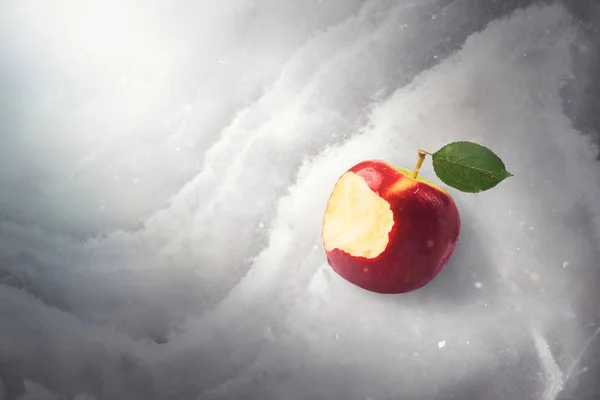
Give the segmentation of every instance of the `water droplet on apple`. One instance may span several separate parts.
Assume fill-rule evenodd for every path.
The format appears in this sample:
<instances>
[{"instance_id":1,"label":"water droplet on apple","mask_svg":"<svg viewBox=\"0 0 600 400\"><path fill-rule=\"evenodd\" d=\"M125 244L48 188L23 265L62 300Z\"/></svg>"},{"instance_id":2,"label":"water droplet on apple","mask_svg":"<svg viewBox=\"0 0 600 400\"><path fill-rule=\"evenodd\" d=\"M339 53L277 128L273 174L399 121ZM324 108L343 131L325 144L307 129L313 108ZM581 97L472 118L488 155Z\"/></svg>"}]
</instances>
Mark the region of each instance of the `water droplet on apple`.
<instances>
[{"instance_id":1,"label":"water droplet on apple","mask_svg":"<svg viewBox=\"0 0 600 400\"><path fill-rule=\"evenodd\" d=\"M447 341L443 340L439 342L438 343L438 348L442 348L446 346L446 342Z\"/></svg>"},{"instance_id":2,"label":"water droplet on apple","mask_svg":"<svg viewBox=\"0 0 600 400\"><path fill-rule=\"evenodd\" d=\"M481 289L483 286L483 284L482 283L478 281L479 282L475 282L475 284L474 284L477 289Z\"/></svg>"}]
</instances>

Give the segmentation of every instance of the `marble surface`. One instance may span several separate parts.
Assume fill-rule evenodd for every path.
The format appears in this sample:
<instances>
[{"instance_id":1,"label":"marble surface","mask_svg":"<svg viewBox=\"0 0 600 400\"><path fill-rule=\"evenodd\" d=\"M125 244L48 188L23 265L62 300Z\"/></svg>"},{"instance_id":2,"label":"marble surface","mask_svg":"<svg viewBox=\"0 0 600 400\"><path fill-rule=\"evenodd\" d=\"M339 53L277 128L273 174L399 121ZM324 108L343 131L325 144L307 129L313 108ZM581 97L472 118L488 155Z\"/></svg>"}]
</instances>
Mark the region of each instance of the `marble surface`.
<instances>
[{"instance_id":1,"label":"marble surface","mask_svg":"<svg viewBox=\"0 0 600 400\"><path fill-rule=\"evenodd\" d=\"M588 1L397 0L223 0L219 1L115 0L10 0L0 3L0 400L63 399L215 399L600 400L600 217L599 108L600 3ZM488 192L473 195L452 191L462 218L460 245L445 270L425 288L405 295L386 296L365 292L345 282L328 267L320 238L320 224L327 198L338 175L362 159L382 158L409 169L415 164L418 147L433 151L454 140L470 140L489 146L502 157L513 177ZM430 163L424 163L423 175L437 181Z\"/></svg>"}]
</instances>

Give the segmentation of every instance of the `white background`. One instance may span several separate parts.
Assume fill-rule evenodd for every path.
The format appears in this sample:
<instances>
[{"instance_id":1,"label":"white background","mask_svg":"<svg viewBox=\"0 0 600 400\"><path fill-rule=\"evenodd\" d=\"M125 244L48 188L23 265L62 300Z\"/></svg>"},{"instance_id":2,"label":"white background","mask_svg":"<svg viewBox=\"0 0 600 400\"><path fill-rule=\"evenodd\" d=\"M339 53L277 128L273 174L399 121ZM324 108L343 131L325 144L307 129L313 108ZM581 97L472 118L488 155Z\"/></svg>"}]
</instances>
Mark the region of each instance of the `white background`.
<instances>
[{"instance_id":1,"label":"white background","mask_svg":"<svg viewBox=\"0 0 600 400\"><path fill-rule=\"evenodd\" d=\"M56 1L12 0L0 5L0 381L0 399L9 400L9 382L25 382L21 399L462 399L556 399L589 372L582 364L599 331L600 174L591 102L598 51L592 15L559 4L531 6L517 2L340 0L300 1L263 0L179 1L154 0ZM351 286L328 268L320 239L320 224L326 201L338 176L361 159L381 158L412 169L419 147L433 151L454 140L472 140L494 149L514 176L488 192L473 195L452 191L463 220L459 247L447 268L428 287L399 297L375 295ZM422 169L424 176L437 181L429 159Z\"/></svg>"}]
</instances>

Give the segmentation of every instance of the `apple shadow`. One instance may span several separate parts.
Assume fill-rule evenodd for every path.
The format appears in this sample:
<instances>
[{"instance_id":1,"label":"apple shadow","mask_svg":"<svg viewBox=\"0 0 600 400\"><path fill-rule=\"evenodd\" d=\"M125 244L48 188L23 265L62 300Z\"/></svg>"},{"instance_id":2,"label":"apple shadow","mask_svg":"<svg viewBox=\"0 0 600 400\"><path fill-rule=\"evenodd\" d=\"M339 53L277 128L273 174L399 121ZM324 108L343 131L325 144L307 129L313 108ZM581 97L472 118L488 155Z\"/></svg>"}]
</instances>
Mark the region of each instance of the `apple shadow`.
<instances>
[{"instance_id":1,"label":"apple shadow","mask_svg":"<svg viewBox=\"0 0 600 400\"><path fill-rule=\"evenodd\" d=\"M485 245L481 232L482 227L477 224L476 217L464 207L460 210L461 216L461 230L458 245L452 257L444 269L430 283L415 291L394 296L398 302L417 302L421 304L442 302L447 303L463 304L476 301L484 297L489 298L489 293L497 293L500 279L493 267L493 261L486 250L490 244Z\"/></svg>"}]
</instances>

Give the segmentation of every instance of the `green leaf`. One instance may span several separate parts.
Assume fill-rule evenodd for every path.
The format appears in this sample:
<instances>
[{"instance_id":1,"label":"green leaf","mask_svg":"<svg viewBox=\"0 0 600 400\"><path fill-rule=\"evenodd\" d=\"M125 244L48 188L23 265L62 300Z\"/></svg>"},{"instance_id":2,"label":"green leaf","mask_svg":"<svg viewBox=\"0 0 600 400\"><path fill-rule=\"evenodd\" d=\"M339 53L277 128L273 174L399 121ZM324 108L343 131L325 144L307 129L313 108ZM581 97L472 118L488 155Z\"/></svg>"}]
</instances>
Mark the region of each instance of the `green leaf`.
<instances>
[{"instance_id":1,"label":"green leaf","mask_svg":"<svg viewBox=\"0 0 600 400\"><path fill-rule=\"evenodd\" d=\"M514 175L507 171L503 162L499 157L486 147L472 142L461 141L448 144L433 154L432 154L434 170L436 174L444 183L461 191L466 192L475 193L487 190L492 188L505 179Z\"/></svg>"}]
</instances>

